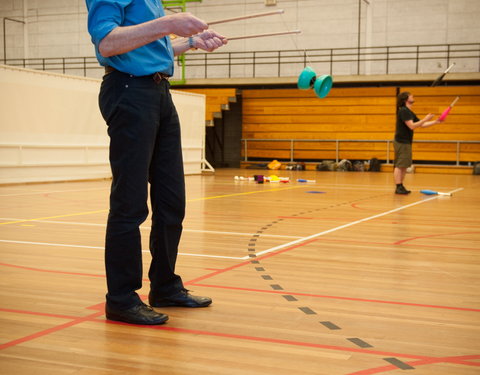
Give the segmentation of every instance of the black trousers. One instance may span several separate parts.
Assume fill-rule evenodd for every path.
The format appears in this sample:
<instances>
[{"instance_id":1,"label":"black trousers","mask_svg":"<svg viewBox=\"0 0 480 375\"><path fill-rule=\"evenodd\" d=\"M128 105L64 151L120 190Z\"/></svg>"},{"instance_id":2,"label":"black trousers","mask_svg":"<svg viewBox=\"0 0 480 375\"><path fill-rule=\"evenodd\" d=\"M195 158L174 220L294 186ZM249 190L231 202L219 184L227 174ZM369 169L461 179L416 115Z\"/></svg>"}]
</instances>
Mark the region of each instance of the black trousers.
<instances>
[{"instance_id":1,"label":"black trousers","mask_svg":"<svg viewBox=\"0 0 480 375\"><path fill-rule=\"evenodd\" d=\"M150 250L152 258L149 271L150 287L151 293L157 296L167 296L175 293L183 288L182 280L175 272L178 247L182 231L182 223L185 213L185 190L179 118L169 92L170 84L165 80L156 83L151 76L137 77L115 71L104 76L99 97L100 110L107 124L110 141L109 158L113 177L110 198L110 207L106 232L105 259L108 292L106 296L107 303L113 307L123 309L131 307L139 303L140 299L136 291L142 287L142 250L139 226L145 221L148 215L148 188L150 184L150 196L152 215L152 221L150 237Z\"/></svg>"}]
</instances>

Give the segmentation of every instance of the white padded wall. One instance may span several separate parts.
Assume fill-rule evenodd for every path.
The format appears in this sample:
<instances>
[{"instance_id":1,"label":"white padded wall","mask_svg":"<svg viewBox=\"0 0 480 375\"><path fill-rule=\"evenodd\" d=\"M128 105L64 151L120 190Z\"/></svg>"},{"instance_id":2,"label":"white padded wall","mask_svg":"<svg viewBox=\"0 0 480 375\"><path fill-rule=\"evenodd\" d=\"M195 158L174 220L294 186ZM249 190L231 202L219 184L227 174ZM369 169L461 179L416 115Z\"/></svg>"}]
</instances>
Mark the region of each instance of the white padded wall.
<instances>
[{"instance_id":1,"label":"white padded wall","mask_svg":"<svg viewBox=\"0 0 480 375\"><path fill-rule=\"evenodd\" d=\"M16 68L0 65L0 183L89 179L110 177L110 169L108 161L108 137L105 123L99 112L98 105L99 80ZM173 99L176 104L182 126L183 146L186 174L200 173L203 161L203 146L205 130L205 96L180 92L173 92Z\"/></svg>"}]
</instances>

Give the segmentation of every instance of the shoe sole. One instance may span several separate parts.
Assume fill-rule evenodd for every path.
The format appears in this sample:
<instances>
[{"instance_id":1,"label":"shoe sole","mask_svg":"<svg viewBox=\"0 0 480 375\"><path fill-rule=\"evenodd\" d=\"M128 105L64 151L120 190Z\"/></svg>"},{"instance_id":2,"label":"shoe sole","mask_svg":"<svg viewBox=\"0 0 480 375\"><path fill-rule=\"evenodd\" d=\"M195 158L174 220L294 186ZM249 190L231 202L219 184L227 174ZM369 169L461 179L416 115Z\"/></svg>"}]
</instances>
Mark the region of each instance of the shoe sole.
<instances>
[{"instance_id":1,"label":"shoe sole","mask_svg":"<svg viewBox=\"0 0 480 375\"><path fill-rule=\"evenodd\" d=\"M141 325L160 325L166 323L170 317L166 316L164 318L157 321L150 321L152 322L144 321L140 322L126 319L120 316L112 314L106 314L106 318L107 320L121 322L130 324Z\"/></svg>"},{"instance_id":2,"label":"shoe sole","mask_svg":"<svg viewBox=\"0 0 480 375\"><path fill-rule=\"evenodd\" d=\"M154 303L150 302L150 306L155 307L185 307L192 308L209 307L207 306L211 305L212 301L210 301L210 302L202 304L194 304L196 305L190 304L178 304L170 302Z\"/></svg>"}]
</instances>

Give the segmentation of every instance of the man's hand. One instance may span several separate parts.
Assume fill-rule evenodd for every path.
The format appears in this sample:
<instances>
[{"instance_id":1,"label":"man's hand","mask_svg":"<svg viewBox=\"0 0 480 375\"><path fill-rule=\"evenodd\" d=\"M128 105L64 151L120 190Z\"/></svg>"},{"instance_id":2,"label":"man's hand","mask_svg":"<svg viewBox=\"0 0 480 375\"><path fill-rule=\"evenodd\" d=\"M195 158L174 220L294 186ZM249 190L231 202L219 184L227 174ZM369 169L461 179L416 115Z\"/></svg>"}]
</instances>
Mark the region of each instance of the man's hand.
<instances>
[{"instance_id":1,"label":"man's hand","mask_svg":"<svg viewBox=\"0 0 480 375\"><path fill-rule=\"evenodd\" d=\"M223 36L212 30L207 30L194 36L194 47L204 50L208 52L211 52L224 45L228 43L227 38Z\"/></svg>"},{"instance_id":2,"label":"man's hand","mask_svg":"<svg viewBox=\"0 0 480 375\"><path fill-rule=\"evenodd\" d=\"M188 12L184 12L166 16L158 19L166 23L169 34L174 34L183 37L188 37L196 34L208 29L208 24Z\"/></svg>"}]
</instances>

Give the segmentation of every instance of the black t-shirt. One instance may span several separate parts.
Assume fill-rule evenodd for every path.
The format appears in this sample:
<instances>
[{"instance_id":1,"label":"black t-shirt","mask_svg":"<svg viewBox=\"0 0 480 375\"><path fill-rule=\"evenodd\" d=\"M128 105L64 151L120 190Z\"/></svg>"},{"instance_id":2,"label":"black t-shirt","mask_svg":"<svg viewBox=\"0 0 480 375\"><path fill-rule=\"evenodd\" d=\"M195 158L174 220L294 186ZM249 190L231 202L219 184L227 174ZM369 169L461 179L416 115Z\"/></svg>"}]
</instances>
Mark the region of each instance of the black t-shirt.
<instances>
[{"instance_id":1,"label":"black t-shirt","mask_svg":"<svg viewBox=\"0 0 480 375\"><path fill-rule=\"evenodd\" d=\"M395 140L400 143L412 143L413 139L413 130L408 127L405 123L406 121L413 120L414 123L420 121L413 111L411 111L407 106L403 106L399 108L397 115L396 127L395 136Z\"/></svg>"}]
</instances>

